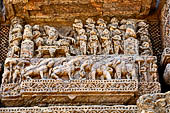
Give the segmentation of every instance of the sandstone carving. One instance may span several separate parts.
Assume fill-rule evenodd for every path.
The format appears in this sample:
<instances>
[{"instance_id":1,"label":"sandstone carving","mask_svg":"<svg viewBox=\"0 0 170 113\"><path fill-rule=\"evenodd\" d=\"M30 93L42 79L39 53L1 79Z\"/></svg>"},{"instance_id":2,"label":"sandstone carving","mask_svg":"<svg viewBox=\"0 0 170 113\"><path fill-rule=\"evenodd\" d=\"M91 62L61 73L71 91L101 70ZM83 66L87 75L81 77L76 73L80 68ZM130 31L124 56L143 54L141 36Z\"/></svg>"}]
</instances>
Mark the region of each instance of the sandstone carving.
<instances>
[{"instance_id":1,"label":"sandstone carving","mask_svg":"<svg viewBox=\"0 0 170 113\"><path fill-rule=\"evenodd\" d=\"M126 19L128 20L122 19L120 22L117 18L113 17L108 25L104 19L100 18L96 22L91 18L87 18L85 26L80 19L75 19L72 30L64 36L59 33L54 27L48 26L42 26L36 25L32 26L28 25L25 25L24 30L20 21L13 19L14 23L10 30L11 35L10 42L11 47L11 51L9 51L9 57L18 58L20 57L25 58L32 58L36 57L41 58L53 58L62 56L83 55L104 55L115 54L120 55L118 54L133 55L153 55L150 38L149 39L148 25L146 22L133 19ZM22 36L22 30L24 31Z\"/></svg>"},{"instance_id":2,"label":"sandstone carving","mask_svg":"<svg viewBox=\"0 0 170 113\"><path fill-rule=\"evenodd\" d=\"M168 113L169 111L169 92L165 93L160 93L152 94L148 94L141 96L137 102L137 105L139 109L139 112L144 113L149 113L147 112L154 113Z\"/></svg>"},{"instance_id":3,"label":"sandstone carving","mask_svg":"<svg viewBox=\"0 0 170 113\"><path fill-rule=\"evenodd\" d=\"M22 20L15 18L12 22L10 33L10 45L11 51L9 51L8 56L4 64L4 72L2 76L1 92L3 105L12 107L15 106L29 107L34 106L48 106L48 110L51 105L90 105L111 105L116 104L120 105L129 104L134 105L139 96L149 93L160 93L160 85L158 82L157 58L153 55L150 37L148 30L148 25L144 20L130 19L119 19L114 17L109 21L99 17L99 19L87 18L85 22L79 19L75 19L71 29L64 33L52 26L44 25L23 24ZM130 111L137 112L136 108L127 108ZM92 108L92 111L99 111L98 108ZM126 112L123 107L119 112ZM80 107L83 112L84 108ZM40 108L38 112L42 112ZM104 112L106 108L103 108ZM111 110L112 113L115 110Z\"/></svg>"}]
</instances>

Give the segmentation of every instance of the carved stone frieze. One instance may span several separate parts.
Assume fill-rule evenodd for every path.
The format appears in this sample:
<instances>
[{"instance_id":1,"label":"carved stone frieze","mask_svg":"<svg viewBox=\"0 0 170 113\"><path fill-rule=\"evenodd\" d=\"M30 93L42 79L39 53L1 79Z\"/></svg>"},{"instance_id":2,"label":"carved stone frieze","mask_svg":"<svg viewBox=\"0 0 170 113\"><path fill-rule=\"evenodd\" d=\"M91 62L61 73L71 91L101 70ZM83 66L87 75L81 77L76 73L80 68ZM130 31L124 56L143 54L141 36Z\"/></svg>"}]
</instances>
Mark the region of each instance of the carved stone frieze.
<instances>
[{"instance_id":1,"label":"carved stone frieze","mask_svg":"<svg viewBox=\"0 0 170 113\"><path fill-rule=\"evenodd\" d=\"M96 103L98 104L102 102L109 105L112 104L122 104L126 102L130 99L135 100L130 102L130 104L134 104L136 99L135 94L140 95L139 91L144 92L159 92L160 90L158 80L157 70L154 69L156 64L156 57L146 56L138 56L102 55L82 56L75 56L56 58L7 58L4 65L5 66L4 71L1 88L2 92L2 103L6 106L26 106L37 105L39 96L48 104L55 103L55 105L61 103L65 103L72 104L68 101L71 99L77 105L82 103L86 103L91 104ZM149 88L150 84L146 85L146 86L138 84L138 81L142 82L154 82L152 86L156 88ZM117 94L120 92L122 100L114 98L119 98ZM35 98L30 98L30 94L36 94ZM43 97L44 94L52 95L51 96ZM10 99L15 98L18 102L13 101ZM106 99L97 99L100 96ZM34 104L30 104L31 100L35 102ZM147 68L147 70L143 70L143 67ZM86 99L82 96L86 94ZM56 99L61 98L61 101ZM92 97L96 99L91 100ZM82 98L80 103L80 98ZM89 99L92 101L87 101ZM24 103L26 101L29 103Z\"/></svg>"},{"instance_id":2,"label":"carved stone frieze","mask_svg":"<svg viewBox=\"0 0 170 113\"><path fill-rule=\"evenodd\" d=\"M36 57L41 58L52 58L64 56L90 55L105 55L114 54L137 55L152 56L153 54L152 50L151 41L149 37L149 33L148 28L149 26L144 20L128 19L127 20L123 19L119 21L117 18L113 17L108 24L104 19L98 19L96 23L92 18L87 18L85 26L82 21L76 18L73 24L73 28L69 33L68 31L67 36L61 35L54 27L34 25L35 26L27 25L23 26L21 19L13 18L9 37L10 39L10 50L7 57L17 58L21 57L22 58L32 58Z\"/></svg>"},{"instance_id":3,"label":"carved stone frieze","mask_svg":"<svg viewBox=\"0 0 170 113\"><path fill-rule=\"evenodd\" d=\"M47 113L56 112L68 113L72 112L85 113L91 113L95 112L110 113L112 112L117 113L137 113L137 107L134 105L125 106L121 105L109 106L94 105L96 106L59 106L43 107L26 107L16 108L18 107L10 108L0 108L0 112L4 113L21 112L35 112L33 113L43 112Z\"/></svg>"},{"instance_id":4,"label":"carved stone frieze","mask_svg":"<svg viewBox=\"0 0 170 113\"><path fill-rule=\"evenodd\" d=\"M161 91L161 87L159 82L139 82L139 90L138 88L139 92L140 97L141 96L145 94L149 94L160 93Z\"/></svg>"},{"instance_id":5,"label":"carved stone frieze","mask_svg":"<svg viewBox=\"0 0 170 113\"><path fill-rule=\"evenodd\" d=\"M143 94L160 92L159 76L157 70L157 57L153 56L152 47L148 29L149 27L148 23L144 20L130 19L124 19L120 20L114 17L108 22L101 18L96 21L91 18L88 18L85 23L79 19L75 19L71 30L65 34L61 34L55 27L44 25L33 25L25 24L22 19L16 18L12 18L9 36L9 48L8 57L4 64L4 72L2 76L1 93L1 99L2 105L10 107L18 106L27 107L37 106L66 105L132 105L136 104L136 100ZM73 106L70 110L74 109ZM84 109L81 106L80 109Z\"/></svg>"}]
</instances>

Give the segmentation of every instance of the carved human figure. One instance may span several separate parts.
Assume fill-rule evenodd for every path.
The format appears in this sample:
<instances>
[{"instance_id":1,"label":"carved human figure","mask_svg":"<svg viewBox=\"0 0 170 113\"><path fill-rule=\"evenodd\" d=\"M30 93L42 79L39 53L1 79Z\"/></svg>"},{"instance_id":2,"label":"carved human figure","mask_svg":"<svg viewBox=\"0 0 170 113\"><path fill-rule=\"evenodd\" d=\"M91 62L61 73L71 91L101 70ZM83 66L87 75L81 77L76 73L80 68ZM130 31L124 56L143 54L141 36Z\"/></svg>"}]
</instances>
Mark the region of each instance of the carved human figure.
<instances>
[{"instance_id":1,"label":"carved human figure","mask_svg":"<svg viewBox=\"0 0 170 113\"><path fill-rule=\"evenodd\" d=\"M8 53L8 57L19 58L20 56L20 50L21 50L19 46L15 45L12 45L14 46L10 46L12 47L10 48Z\"/></svg>"},{"instance_id":2,"label":"carved human figure","mask_svg":"<svg viewBox=\"0 0 170 113\"><path fill-rule=\"evenodd\" d=\"M9 66L5 66L3 75L2 76L2 84L6 84L10 82L10 75L11 71L10 73L10 67Z\"/></svg>"},{"instance_id":3,"label":"carved human figure","mask_svg":"<svg viewBox=\"0 0 170 113\"><path fill-rule=\"evenodd\" d=\"M19 83L21 81L21 77L20 68L19 66L15 66L14 70L15 68L12 78L13 76L13 81L12 79L13 83Z\"/></svg>"},{"instance_id":4,"label":"carved human figure","mask_svg":"<svg viewBox=\"0 0 170 113\"><path fill-rule=\"evenodd\" d=\"M121 42L122 40L120 35L116 35L112 37L112 39L114 46L114 50L115 54L119 54L123 51L124 51L122 47L122 43Z\"/></svg>"},{"instance_id":5,"label":"carved human figure","mask_svg":"<svg viewBox=\"0 0 170 113\"><path fill-rule=\"evenodd\" d=\"M73 30L74 30L78 33L80 29L83 29L83 24L81 20L79 19L75 19L74 22L73 26Z\"/></svg>"},{"instance_id":6,"label":"carved human figure","mask_svg":"<svg viewBox=\"0 0 170 113\"><path fill-rule=\"evenodd\" d=\"M153 63L152 66L152 67L150 71L150 82L158 82L158 78L157 69L158 68L157 64Z\"/></svg>"},{"instance_id":7,"label":"carved human figure","mask_svg":"<svg viewBox=\"0 0 170 113\"><path fill-rule=\"evenodd\" d=\"M101 46L103 49L103 53L107 55L109 54L112 48L111 43L110 37L110 33L108 29L105 29L102 34L101 37Z\"/></svg>"},{"instance_id":8,"label":"carved human figure","mask_svg":"<svg viewBox=\"0 0 170 113\"><path fill-rule=\"evenodd\" d=\"M88 18L86 21L86 26L85 24L86 31L88 38L90 36L90 32L94 29L95 29L96 26L95 25L96 22L91 18Z\"/></svg>"},{"instance_id":9,"label":"carved human figure","mask_svg":"<svg viewBox=\"0 0 170 113\"><path fill-rule=\"evenodd\" d=\"M44 38L43 40L42 35L40 31L40 26L38 25L34 25L32 29L33 29L33 40L35 44L36 48L37 48L43 45L44 43Z\"/></svg>"},{"instance_id":10,"label":"carved human figure","mask_svg":"<svg viewBox=\"0 0 170 113\"><path fill-rule=\"evenodd\" d=\"M142 76L141 81L146 82L148 82L148 77L146 64L144 63L141 67L140 71Z\"/></svg>"},{"instance_id":11,"label":"carved human figure","mask_svg":"<svg viewBox=\"0 0 170 113\"><path fill-rule=\"evenodd\" d=\"M96 26L97 30L100 36L106 28L107 26L106 27L106 23L101 17L100 20L99 18L97 22L98 26Z\"/></svg>"},{"instance_id":12,"label":"carved human figure","mask_svg":"<svg viewBox=\"0 0 170 113\"><path fill-rule=\"evenodd\" d=\"M113 17L110 22L112 23L108 25L113 26L114 26L115 29L117 29L119 25L119 20L117 18Z\"/></svg>"},{"instance_id":13,"label":"carved human figure","mask_svg":"<svg viewBox=\"0 0 170 113\"><path fill-rule=\"evenodd\" d=\"M11 27L9 37L9 42L12 43L13 43L14 40L17 40L17 44L18 42L19 44L22 39L22 33L23 29L22 25L21 25L17 23L18 24L15 24Z\"/></svg>"},{"instance_id":14,"label":"carved human figure","mask_svg":"<svg viewBox=\"0 0 170 113\"><path fill-rule=\"evenodd\" d=\"M140 35L147 35L148 36L149 35L149 31L148 30L149 26L146 22L142 21L138 23L139 30L136 32Z\"/></svg>"},{"instance_id":15,"label":"carved human figure","mask_svg":"<svg viewBox=\"0 0 170 113\"><path fill-rule=\"evenodd\" d=\"M152 53L153 55L152 50L150 46L149 42L143 42L141 46L140 47L141 51L142 49L141 55L152 55Z\"/></svg>"},{"instance_id":16,"label":"carved human figure","mask_svg":"<svg viewBox=\"0 0 170 113\"><path fill-rule=\"evenodd\" d=\"M127 26L126 22L127 24L127 20L126 19L122 19L120 22L119 30L123 33L122 34L121 36L124 36L126 31Z\"/></svg>"},{"instance_id":17,"label":"carved human figure","mask_svg":"<svg viewBox=\"0 0 170 113\"><path fill-rule=\"evenodd\" d=\"M57 37L58 39L57 33L59 35L57 30L53 27L48 26L44 26L44 28L46 32L46 33L48 36L48 38L46 44L50 46L58 44L57 43Z\"/></svg>"},{"instance_id":18,"label":"carved human figure","mask_svg":"<svg viewBox=\"0 0 170 113\"><path fill-rule=\"evenodd\" d=\"M25 25L24 34L23 35L23 39L24 39L21 44L21 57L24 58L32 58L34 55L34 42L31 40L33 40L32 27L31 25Z\"/></svg>"},{"instance_id":19,"label":"carved human figure","mask_svg":"<svg viewBox=\"0 0 170 113\"><path fill-rule=\"evenodd\" d=\"M80 45L80 51L81 55L86 55L87 51L87 36L85 35L85 31L86 30L82 29L78 32L80 33L77 38L80 42L79 41Z\"/></svg>"},{"instance_id":20,"label":"carved human figure","mask_svg":"<svg viewBox=\"0 0 170 113\"><path fill-rule=\"evenodd\" d=\"M19 44L20 46L20 42L22 39L22 32L23 28L22 25L21 25L17 23L13 25L12 25L10 30L9 37L9 48L10 48L8 53L7 56L10 57L19 58L20 56L20 49Z\"/></svg>"},{"instance_id":21,"label":"carved human figure","mask_svg":"<svg viewBox=\"0 0 170 113\"><path fill-rule=\"evenodd\" d=\"M99 42L96 29L93 29L90 33L89 41L88 42L88 46L90 50L90 54L95 55L97 55L97 49L99 48L99 44L98 46Z\"/></svg>"},{"instance_id":22,"label":"carved human figure","mask_svg":"<svg viewBox=\"0 0 170 113\"><path fill-rule=\"evenodd\" d=\"M32 26L28 24L26 25L25 26L23 36L24 41L26 39L31 39L32 41L33 37L32 30Z\"/></svg>"},{"instance_id":23,"label":"carved human figure","mask_svg":"<svg viewBox=\"0 0 170 113\"><path fill-rule=\"evenodd\" d=\"M62 35L53 27L48 26L44 26L45 31L48 36L47 43L46 41L47 45L52 46L53 45L57 45L58 43L56 42L60 39L66 39L71 40L72 43L75 43L75 39L70 37L66 37Z\"/></svg>"},{"instance_id":24,"label":"carved human figure","mask_svg":"<svg viewBox=\"0 0 170 113\"><path fill-rule=\"evenodd\" d=\"M124 53L128 55L131 54L137 54L138 56L139 52L139 49L138 44L139 46L139 41L133 37L130 37L125 40L124 41Z\"/></svg>"}]
</instances>

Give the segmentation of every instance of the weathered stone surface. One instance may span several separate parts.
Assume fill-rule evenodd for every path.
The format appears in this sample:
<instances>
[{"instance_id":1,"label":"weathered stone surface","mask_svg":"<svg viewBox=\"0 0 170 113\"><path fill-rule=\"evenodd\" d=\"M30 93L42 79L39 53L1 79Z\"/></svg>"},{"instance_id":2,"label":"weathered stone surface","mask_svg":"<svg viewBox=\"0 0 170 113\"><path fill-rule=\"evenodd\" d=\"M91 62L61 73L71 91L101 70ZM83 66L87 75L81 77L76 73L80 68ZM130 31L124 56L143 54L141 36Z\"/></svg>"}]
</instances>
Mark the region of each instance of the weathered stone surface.
<instances>
[{"instance_id":1,"label":"weathered stone surface","mask_svg":"<svg viewBox=\"0 0 170 113\"><path fill-rule=\"evenodd\" d=\"M170 63L169 65L170 61L170 0L167 0L165 5L164 6L162 10L161 18L161 22L162 36L162 40L164 48L164 50L162 54L162 58L161 60L162 66L166 67L164 73L163 77L166 83L170 85L170 73L169 75L170 69Z\"/></svg>"},{"instance_id":2,"label":"weathered stone surface","mask_svg":"<svg viewBox=\"0 0 170 113\"><path fill-rule=\"evenodd\" d=\"M170 92L166 92L168 93L164 93L148 94L144 95L139 98L137 102L138 112L139 113L169 113L170 111L170 101L169 103L170 96Z\"/></svg>"},{"instance_id":3,"label":"weathered stone surface","mask_svg":"<svg viewBox=\"0 0 170 113\"><path fill-rule=\"evenodd\" d=\"M165 69L163 77L165 81L169 86L170 84L170 64L167 64Z\"/></svg>"},{"instance_id":4,"label":"weathered stone surface","mask_svg":"<svg viewBox=\"0 0 170 113\"><path fill-rule=\"evenodd\" d=\"M123 19L120 21L116 18L112 18L109 24L104 19L100 18L96 22L91 18L87 18L85 26L80 19L75 19L72 30L65 35L61 35L54 27L36 25L32 26L28 24L24 26L22 19L14 18L12 21L9 36L9 48L8 57L5 62L1 88L2 94L2 103L6 106L31 106L65 105L80 105L85 104L92 105L99 104L112 105L135 104L138 97L143 94L160 92L160 85L158 82L159 77L157 71L157 58L153 54L151 46L151 41L149 37L148 25L144 20L128 19ZM65 55L61 54L65 53Z\"/></svg>"},{"instance_id":5,"label":"weathered stone surface","mask_svg":"<svg viewBox=\"0 0 170 113\"><path fill-rule=\"evenodd\" d=\"M163 44L164 48L168 47L166 48L170 47L170 29L169 31L170 27L170 0L167 0L165 5L164 6L162 10L161 17L161 23L162 37Z\"/></svg>"},{"instance_id":6,"label":"weathered stone surface","mask_svg":"<svg viewBox=\"0 0 170 113\"><path fill-rule=\"evenodd\" d=\"M10 19L15 16L17 16L25 18L28 23L32 22L41 23L49 23L57 26L62 25L71 24L75 18L86 19L89 17L117 16L132 17L136 17L141 16L148 15L151 6L152 0L62 0L55 0L51 1L45 0L36 0L38 1L32 0L4 0L5 5L7 10L7 18Z\"/></svg>"},{"instance_id":7,"label":"weathered stone surface","mask_svg":"<svg viewBox=\"0 0 170 113\"><path fill-rule=\"evenodd\" d=\"M165 65L169 63L170 63L169 59L168 61L169 57L170 43L170 18L169 20L170 16L170 0L167 0L167 1L162 10L161 17L161 24L162 36L162 40L164 48L164 51L162 57L162 63Z\"/></svg>"}]
</instances>

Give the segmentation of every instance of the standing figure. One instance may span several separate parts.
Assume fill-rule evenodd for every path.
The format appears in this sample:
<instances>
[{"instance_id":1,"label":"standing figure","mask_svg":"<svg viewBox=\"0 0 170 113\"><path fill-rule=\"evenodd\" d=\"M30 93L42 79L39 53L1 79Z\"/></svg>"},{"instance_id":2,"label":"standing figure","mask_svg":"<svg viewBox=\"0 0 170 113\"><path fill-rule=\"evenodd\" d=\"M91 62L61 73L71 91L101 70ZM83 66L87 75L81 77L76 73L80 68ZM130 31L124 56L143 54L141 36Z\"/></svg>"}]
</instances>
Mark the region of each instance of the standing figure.
<instances>
[{"instance_id":1,"label":"standing figure","mask_svg":"<svg viewBox=\"0 0 170 113\"><path fill-rule=\"evenodd\" d=\"M141 66L140 70L142 77L140 78L142 82L148 82L148 75L147 70L147 66L146 62Z\"/></svg>"},{"instance_id":2,"label":"standing figure","mask_svg":"<svg viewBox=\"0 0 170 113\"><path fill-rule=\"evenodd\" d=\"M101 45L104 51L102 52L107 55L110 53L111 47L110 34L109 30L107 29L105 29L102 34L101 37L101 43L102 41Z\"/></svg>"},{"instance_id":3,"label":"standing figure","mask_svg":"<svg viewBox=\"0 0 170 113\"><path fill-rule=\"evenodd\" d=\"M24 34L23 35L23 39L24 39L21 44L21 57L24 58L33 58L34 54L34 42L32 41L33 39L32 28L33 27L29 25L25 25Z\"/></svg>"},{"instance_id":4,"label":"standing figure","mask_svg":"<svg viewBox=\"0 0 170 113\"><path fill-rule=\"evenodd\" d=\"M89 41L88 42L88 46L90 50L90 54L95 55L97 55L97 50L99 46L98 44L99 44L97 33L96 29L93 29L90 33Z\"/></svg>"},{"instance_id":5,"label":"standing figure","mask_svg":"<svg viewBox=\"0 0 170 113\"><path fill-rule=\"evenodd\" d=\"M13 75L13 81L12 79L13 83L19 83L21 81L21 77L20 68L19 66L15 66L15 69Z\"/></svg>"},{"instance_id":6,"label":"standing figure","mask_svg":"<svg viewBox=\"0 0 170 113\"><path fill-rule=\"evenodd\" d=\"M121 36L119 35L114 35L116 36L112 37L112 39L114 46L114 51L116 55L117 53L117 55L121 53L121 51L123 51L122 45L121 42Z\"/></svg>"},{"instance_id":7,"label":"standing figure","mask_svg":"<svg viewBox=\"0 0 170 113\"><path fill-rule=\"evenodd\" d=\"M41 47L44 42L43 37L42 39L42 35L40 31L40 26L38 25L34 25L32 29L33 29L33 40L36 46L37 49L40 45Z\"/></svg>"},{"instance_id":8,"label":"standing figure","mask_svg":"<svg viewBox=\"0 0 170 113\"><path fill-rule=\"evenodd\" d=\"M90 35L90 31L91 33L92 29L95 29L96 25L95 27L95 22L92 18L88 18L86 21L86 26L85 24L86 31L88 38Z\"/></svg>"},{"instance_id":9,"label":"standing figure","mask_svg":"<svg viewBox=\"0 0 170 113\"><path fill-rule=\"evenodd\" d=\"M81 55L86 55L87 49L87 36L85 35L85 31L86 30L82 29L78 32L80 33L78 37L77 38L80 42L79 41L80 45L80 51Z\"/></svg>"},{"instance_id":10,"label":"standing figure","mask_svg":"<svg viewBox=\"0 0 170 113\"><path fill-rule=\"evenodd\" d=\"M158 82L158 78L157 71L158 66L154 63L153 63L150 73L151 74L150 77L150 82Z\"/></svg>"},{"instance_id":11,"label":"standing figure","mask_svg":"<svg viewBox=\"0 0 170 113\"><path fill-rule=\"evenodd\" d=\"M107 26L106 27L106 22L102 19L100 18L97 22L98 26L96 26L97 30L99 34L100 36L106 28Z\"/></svg>"}]
</instances>

